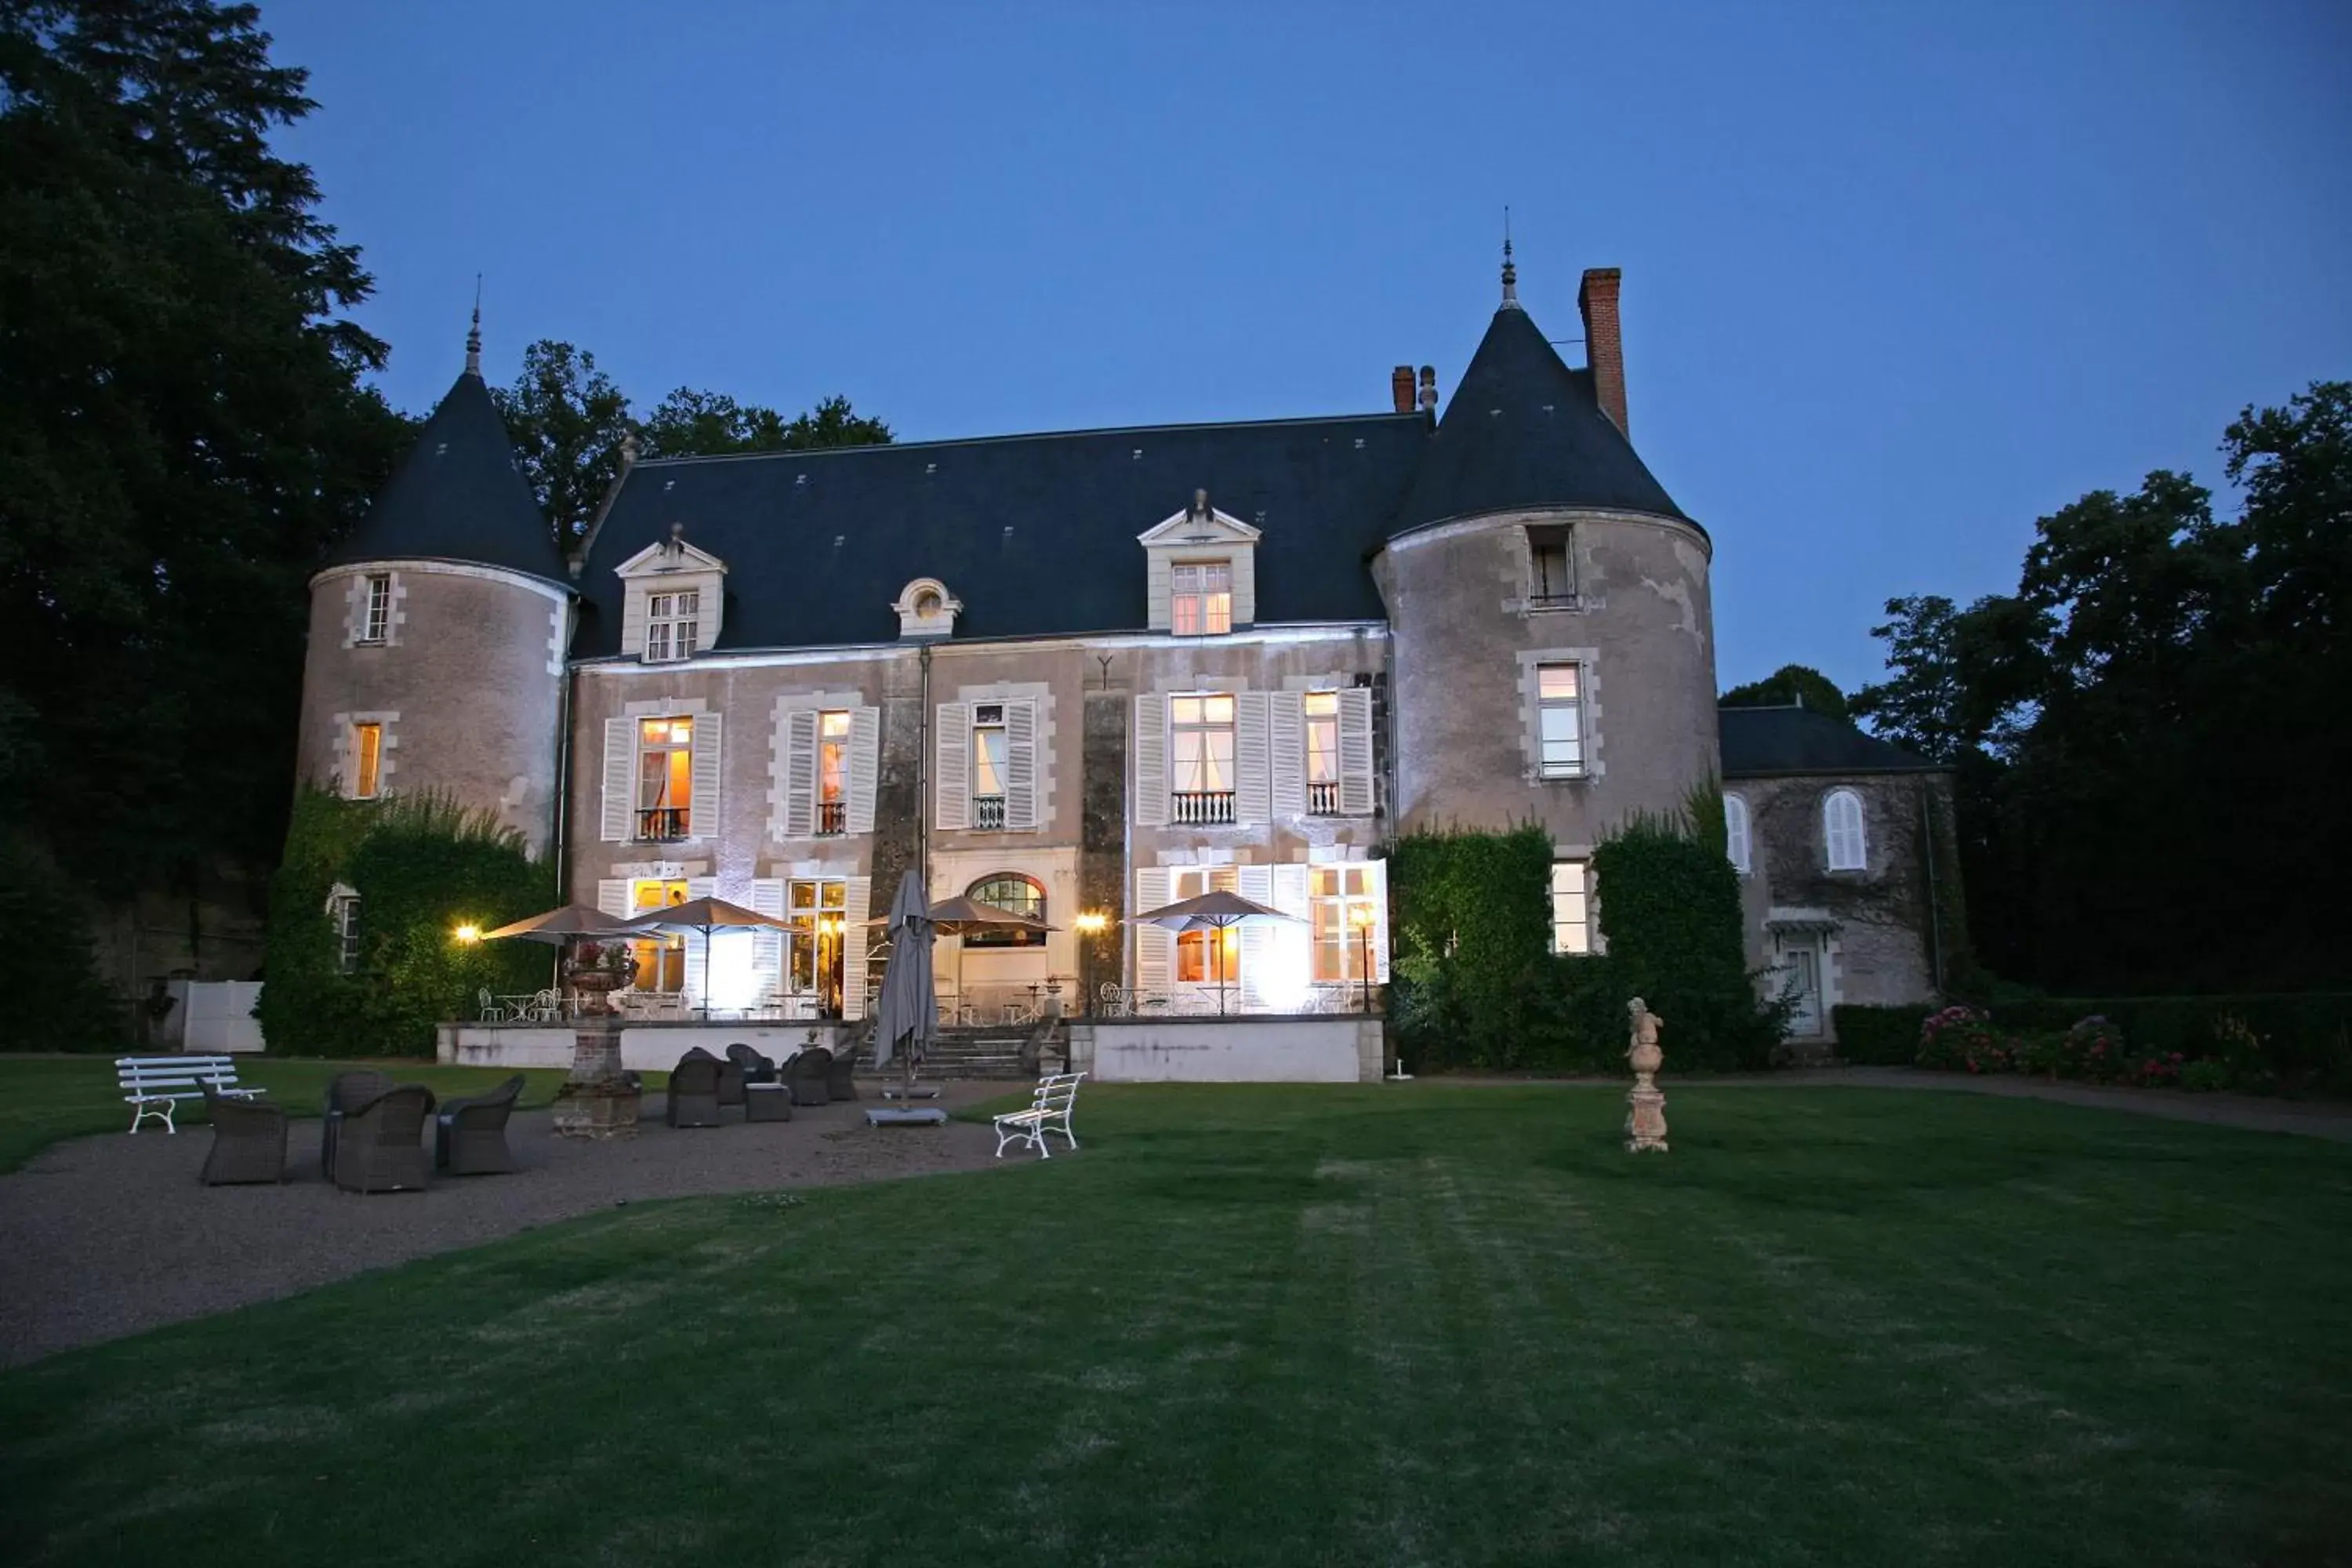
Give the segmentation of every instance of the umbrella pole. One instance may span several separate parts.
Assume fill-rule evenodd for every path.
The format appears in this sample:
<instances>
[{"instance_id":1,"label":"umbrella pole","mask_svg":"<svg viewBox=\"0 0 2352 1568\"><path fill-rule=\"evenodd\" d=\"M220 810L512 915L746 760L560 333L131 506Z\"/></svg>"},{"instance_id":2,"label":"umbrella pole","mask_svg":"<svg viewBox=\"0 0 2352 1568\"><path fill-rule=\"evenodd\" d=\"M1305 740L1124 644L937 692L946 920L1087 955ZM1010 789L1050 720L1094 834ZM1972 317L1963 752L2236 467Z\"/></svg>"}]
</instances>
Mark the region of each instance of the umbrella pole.
<instances>
[{"instance_id":1,"label":"umbrella pole","mask_svg":"<svg viewBox=\"0 0 2352 1568\"><path fill-rule=\"evenodd\" d=\"M1214 927L1213 936L1216 951L1216 962L1221 1019L1226 1013L1226 997L1223 958L1225 932L1230 928L1223 926Z\"/></svg>"}]
</instances>

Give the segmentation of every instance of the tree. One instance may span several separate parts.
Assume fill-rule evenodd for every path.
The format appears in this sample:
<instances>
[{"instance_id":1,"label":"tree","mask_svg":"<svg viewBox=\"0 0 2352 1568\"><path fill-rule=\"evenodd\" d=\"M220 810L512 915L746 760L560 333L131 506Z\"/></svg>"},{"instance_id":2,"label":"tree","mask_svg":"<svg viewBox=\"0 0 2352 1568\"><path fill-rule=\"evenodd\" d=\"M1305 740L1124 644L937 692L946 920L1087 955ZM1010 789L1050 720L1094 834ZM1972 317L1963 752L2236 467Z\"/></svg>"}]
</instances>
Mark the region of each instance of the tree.
<instances>
[{"instance_id":1,"label":"tree","mask_svg":"<svg viewBox=\"0 0 2352 1568\"><path fill-rule=\"evenodd\" d=\"M272 153L268 134L310 111L301 71L272 64L253 7L184 0L16 0L0 7L0 675L37 735L37 762L15 768L9 819L32 824L70 875L109 895L193 877L225 857L262 864L274 853L289 794L309 576L383 479L404 441L404 423L356 379L387 352L343 314L370 290L356 252L318 219L311 172Z\"/></svg>"},{"instance_id":2,"label":"tree","mask_svg":"<svg viewBox=\"0 0 2352 1568\"><path fill-rule=\"evenodd\" d=\"M597 366L593 355L562 341L540 340L525 347L521 370L510 389L490 389L523 471L531 486L560 551L576 550L621 468L623 443L635 428L625 394Z\"/></svg>"},{"instance_id":3,"label":"tree","mask_svg":"<svg viewBox=\"0 0 2352 1568\"><path fill-rule=\"evenodd\" d=\"M1782 706L1794 703L1845 721L1850 717L1846 697L1825 675L1809 667L1792 664L1782 667L1767 679L1736 687L1721 695L1720 705L1729 707Z\"/></svg>"},{"instance_id":4,"label":"tree","mask_svg":"<svg viewBox=\"0 0 2352 1568\"><path fill-rule=\"evenodd\" d=\"M788 420L772 408L740 404L727 395L678 387L662 400L639 427L642 454L647 458L887 444L894 438L889 426L882 421L856 416L846 397L826 397L812 411Z\"/></svg>"}]
</instances>

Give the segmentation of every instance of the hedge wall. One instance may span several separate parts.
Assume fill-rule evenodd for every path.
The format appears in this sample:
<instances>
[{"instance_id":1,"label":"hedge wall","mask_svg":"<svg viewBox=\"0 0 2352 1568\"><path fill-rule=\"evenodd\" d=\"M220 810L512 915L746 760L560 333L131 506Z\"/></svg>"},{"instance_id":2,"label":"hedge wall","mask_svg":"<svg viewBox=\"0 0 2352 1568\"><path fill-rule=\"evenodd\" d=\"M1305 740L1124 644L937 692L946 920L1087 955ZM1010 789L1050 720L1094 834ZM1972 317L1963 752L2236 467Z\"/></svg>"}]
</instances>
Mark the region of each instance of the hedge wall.
<instances>
[{"instance_id":1,"label":"hedge wall","mask_svg":"<svg viewBox=\"0 0 2352 1568\"><path fill-rule=\"evenodd\" d=\"M1838 1058L1853 1064L1872 1066L1908 1066L1914 1063L1919 1049L1921 1026L1936 1009L1924 1005L1841 1005L1831 1009Z\"/></svg>"},{"instance_id":2,"label":"hedge wall","mask_svg":"<svg viewBox=\"0 0 2352 1568\"><path fill-rule=\"evenodd\" d=\"M2102 1016L2115 1024L2135 1048L2225 1063L2234 1088L2352 1093L2352 994L2338 992L2153 997L2030 998L1996 1002L1989 1010L1993 1026L2014 1036L2064 1032L2084 1017ZM1840 1056L1847 1060L1875 1065L1907 1065L1916 1059L1927 1008L1842 1006L1832 1010Z\"/></svg>"},{"instance_id":3,"label":"hedge wall","mask_svg":"<svg viewBox=\"0 0 2352 1568\"><path fill-rule=\"evenodd\" d=\"M1725 848L1721 795L1711 788L1694 792L1683 812L1664 817L1638 814L1601 843L1594 855L1597 900L1614 978L1622 997L1639 995L1666 1022L1663 1041L1669 1063L1722 1069L1764 1068L1785 1032L1785 1006L1763 1003L1746 966L1738 882ZM1618 1034L1624 1032L1621 999Z\"/></svg>"},{"instance_id":4,"label":"hedge wall","mask_svg":"<svg viewBox=\"0 0 2352 1568\"><path fill-rule=\"evenodd\" d=\"M433 795L355 803L307 788L295 803L283 863L271 883L267 967L259 1014L268 1048L293 1055L405 1056L431 1054L436 1023L473 1014L476 992L486 987L498 994L536 991L550 983L551 949L524 942L461 944L451 934L462 923L489 929L549 907L553 899L553 871L525 854L520 837L488 814L467 813ZM354 973L341 973L339 938L326 909L338 882L360 895L359 958Z\"/></svg>"}]
</instances>

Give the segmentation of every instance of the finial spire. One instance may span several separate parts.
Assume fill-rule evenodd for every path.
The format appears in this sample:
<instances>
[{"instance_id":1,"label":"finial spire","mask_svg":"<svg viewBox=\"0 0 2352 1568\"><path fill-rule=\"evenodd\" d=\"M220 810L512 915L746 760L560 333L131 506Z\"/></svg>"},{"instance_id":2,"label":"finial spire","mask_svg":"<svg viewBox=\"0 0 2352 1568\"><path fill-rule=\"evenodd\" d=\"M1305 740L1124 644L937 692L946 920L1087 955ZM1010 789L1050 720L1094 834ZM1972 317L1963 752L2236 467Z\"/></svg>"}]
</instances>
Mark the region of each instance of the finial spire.
<instances>
[{"instance_id":1,"label":"finial spire","mask_svg":"<svg viewBox=\"0 0 2352 1568\"><path fill-rule=\"evenodd\" d=\"M472 313L471 325L467 342L466 374L479 376L481 342L480 327L480 304L481 275L477 276L477 293Z\"/></svg>"},{"instance_id":2,"label":"finial spire","mask_svg":"<svg viewBox=\"0 0 2352 1568\"><path fill-rule=\"evenodd\" d=\"M1507 204L1505 210L1505 235L1501 277L1502 286L1502 304L1505 309L1520 309L1516 288L1516 268L1514 261L1509 222L1509 208Z\"/></svg>"}]
</instances>

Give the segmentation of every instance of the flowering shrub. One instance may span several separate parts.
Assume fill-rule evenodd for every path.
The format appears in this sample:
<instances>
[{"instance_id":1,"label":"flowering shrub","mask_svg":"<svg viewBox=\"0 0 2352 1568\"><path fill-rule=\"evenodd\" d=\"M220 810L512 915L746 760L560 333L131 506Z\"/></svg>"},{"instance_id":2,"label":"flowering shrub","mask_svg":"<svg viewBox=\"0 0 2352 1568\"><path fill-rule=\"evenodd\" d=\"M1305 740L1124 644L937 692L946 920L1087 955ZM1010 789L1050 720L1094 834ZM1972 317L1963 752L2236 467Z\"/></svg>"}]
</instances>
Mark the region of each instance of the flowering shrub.
<instances>
[{"instance_id":1,"label":"flowering shrub","mask_svg":"<svg viewBox=\"0 0 2352 1568\"><path fill-rule=\"evenodd\" d=\"M2208 1092L2228 1089L2231 1080L2229 1068L2222 1062L2208 1058L2190 1061L2185 1064L2179 1076L2179 1087L2188 1090Z\"/></svg>"},{"instance_id":2,"label":"flowering shrub","mask_svg":"<svg viewBox=\"0 0 2352 1568\"><path fill-rule=\"evenodd\" d=\"M2039 1030L2017 1037L2012 1061L2018 1072L2055 1079L2068 1071L2067 1035L2054 1030Z\"/></svg>"},{"instance_id":3,"label":"flowering shrub","mask_svg":"<svg viewBox=\"0 0 2352 1568\"><path fill-rule=\"evenodd\" d=\"M1922 1025L1916 1064L1927 1068L1978 1073L2008 1071L2012 1067L2013 1045L1998 1035L1985 1014L1966 1005L1955 1005L1929 1016Z\"/></svg>"},{"instance_id":4,"label":"flowering shrub","mask_svg":"<svg viewBox=\"0 0 2352 1568\"><path fill-rule=\"evenodd\" d=\"M2108 1082L2133 1076L2134 1067L2127 1060L2126 1042L2122 1030L2104 1016L2095 1015L2082 1018L2066 1031L2060 1047L2056 1075L2095 1082Z\"/></svg>"}]
</instances>

